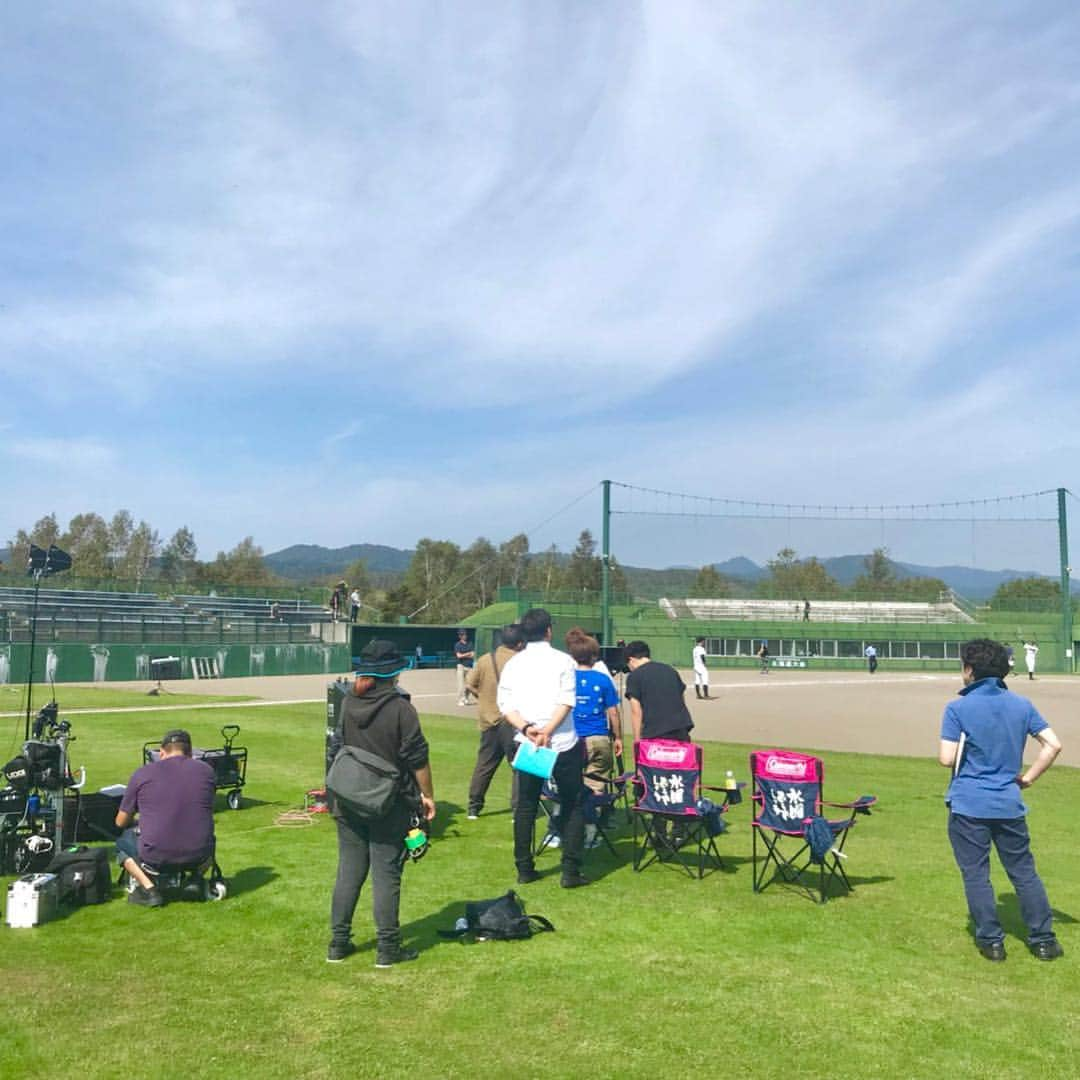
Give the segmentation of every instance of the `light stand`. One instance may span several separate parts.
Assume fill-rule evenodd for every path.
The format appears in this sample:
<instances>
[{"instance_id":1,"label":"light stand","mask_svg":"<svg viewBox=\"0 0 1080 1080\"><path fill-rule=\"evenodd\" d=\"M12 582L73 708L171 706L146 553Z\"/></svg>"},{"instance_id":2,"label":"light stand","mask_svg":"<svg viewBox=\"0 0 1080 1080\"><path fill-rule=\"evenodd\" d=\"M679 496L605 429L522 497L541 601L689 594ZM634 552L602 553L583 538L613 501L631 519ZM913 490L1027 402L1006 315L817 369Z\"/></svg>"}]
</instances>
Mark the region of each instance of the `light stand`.
<instances>
[{"instance_id":1,"label":"light stand","mask_svg":"<svg viewBox=\"0 0 1080 1080\"><path fill-rule=\"evenodd\" d=\"M24 739L30 739L31 727L33 673L36 645L36 627L38 612L38 602L41 578L56 573L69 569L72 565L72 557L52 544L47 550L31 543L27 562L28 574L34 578L34 595L31 619L31 631L29 661L27 679L27 690Z\"/></svg>"},{"instance_id":2,"label":"light stand","mask_svg":"<svg viewBox=\"0 0 1080 1080\"><path fill-rule=\"evenodd\" d=\"M59 853L63 845L64 794L69 787L77 791L85 784L85 770L81 771L79 783L75 783L69 768L68 744L70 739L70 727L66 721L58 723L54 689L54 700L40 712L33 733L35 739L41 738L48 726L47 738L54 738L58 748L58 775L55 779L56 787L48 793L54 812L54 854ZM39 592L42 578L72 568L72 557L52 544L47 550L31 543L28 558L28 574L34 578L34 597L31 619L31 631L25 719L25 740L31 740L31 715Z\"/></svg>"}]
</instances>

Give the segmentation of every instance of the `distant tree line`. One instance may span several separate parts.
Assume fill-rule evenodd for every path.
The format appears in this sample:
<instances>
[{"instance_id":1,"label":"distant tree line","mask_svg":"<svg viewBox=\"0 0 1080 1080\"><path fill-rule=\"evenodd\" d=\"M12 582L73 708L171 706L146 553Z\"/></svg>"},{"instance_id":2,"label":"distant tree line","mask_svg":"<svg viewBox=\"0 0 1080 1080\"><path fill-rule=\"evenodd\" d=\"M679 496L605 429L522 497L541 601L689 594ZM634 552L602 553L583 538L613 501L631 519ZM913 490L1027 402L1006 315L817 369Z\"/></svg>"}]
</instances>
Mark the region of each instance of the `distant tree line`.
<instances>
[{"instance_id":1,"label":"distant tree line","mask_svg":"<svg viewBox=\"0 0 1080 1080\"><path fill-rule=\"evenodd\" d=\"M361 619L394 621L402 616L433 623L455 622L493 602L504 585L551 594L596 594L601 588L601 563L592 534L585 529L568 557L553 546L538 554L530 553L528 537L520 533L497 545L482 536L464 549L450 540L420 539L404 575L370 574L364 561L360 559L336 574L324 575L314 582L330 591L342 584L359 591L363 602ZM22 572L31 543L45 548L55 543L74 559L73 577L90 582L122 582L136 588L206 588L215 586L294 587L297 583L276 576L265 563L263 550L248 536L229 551L219 551L213 560L200 561L194 533L184 525L166 541L146 521L135 522L127 510L119 510L108 520L95 512L76 514L63 529L54 514L46 515L28 529L19 529L11 543L10 572ZM626 592L624 571L613 561L611 567L611 589Z\"/></svg>"},{"instance_id":2,"label":"distant tree line","mask_svg":"<svg viewBox=\"0 0 1080 1080\"><path fill-rule=\"evenodd\" d=\"M419 622L438 623L455 622L495 601L502 585L550 596L594 597L601 590L602 564L592 532L583 530L569 555L552 546L534 554L524 533L497 544L481 536L464 548L449 540L421 538L403 575L370 574L363 559L310 583L333 589L340 581L360 591L364 602L363 619L394 621L403 616ZM63 529L53 513L15 534L8 572L23 570L31 542L43 548L55 544L73 556L75 577L90 581L130 583L133 588L181 589L223 586L291 589L297 584L274 574L264 560L264 552L250 536L210 560L200 562L194 533L184 525L165 541L145 520L136 522L127 510L119 510L108 520L94 512L76 514ZM755 583L725 575L706 564L689 581L690 570L640 572L671 577L669 595L686 594L695 598L766 597L798 601L848 598L892 600L936 601L950 590L940 578L903 576L882 547L863 559L863 572L847 588L834 578L816 557L801 558L787 546L766 564L767 573ZM1060 606L1061 590L1057 579L1029 576L999 586L989 603L998 609L1053 610ZM610 587L616 596L634 590L636 570L624 570L613 558L610 565Z\"/></svg>"},{"instance_id":3,"label":"distant tree line","mask_svg":"<svg viewBox=\"0 0 1080 1080\"><path fill-rule=\"evenodd\" d=\"M502 586L512 586L520 590L571 596L595 595L601 589L602 563L590 530L583 530L570 556L560 553L554 545L539 553L530 553L528 537L521 533L497 545L482 536L465 549L448 540L421 539L400 582L385 592L382 603L384 617L395 619L403 616L418 622L437 624L456 621L495 601ZM611 589L616 592L625 592L627 587L624 571L613 559L610 565Z\"/></svg>"},{"instance_id":4,"label":"distant tree line","mask_svg":"<svg viewBox=\"0 0 1080 1080\"><path fill-rule=\"evenodd\" d=\"M63 530L54 514L45 515L29 529L19 529L11 543L11 571L20 571L25 565L31 543L46 548L54 544L73 557L73 576L94 581L130 583L137 590L152 583L161 583L170 587L214 585L274 585L280 582L264 563L262 549L248 536L229 551L220 551L212 561L199 561L195 536L187 526L180 527L166 542L146 521L135 522L128 510L118 510L109 521L95 512L75 514Z\"/></svg>"}]
</instances>

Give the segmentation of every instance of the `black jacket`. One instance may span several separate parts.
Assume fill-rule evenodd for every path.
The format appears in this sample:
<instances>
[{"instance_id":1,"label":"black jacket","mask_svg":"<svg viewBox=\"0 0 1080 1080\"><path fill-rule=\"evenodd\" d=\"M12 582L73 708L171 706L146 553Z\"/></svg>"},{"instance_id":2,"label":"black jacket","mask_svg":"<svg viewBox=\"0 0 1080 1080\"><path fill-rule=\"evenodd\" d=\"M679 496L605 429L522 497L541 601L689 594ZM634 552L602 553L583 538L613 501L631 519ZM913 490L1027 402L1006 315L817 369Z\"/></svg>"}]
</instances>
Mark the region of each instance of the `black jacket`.
<instances>
[{"instance_id":1,"label":"black jacket","mask_svg":"<svg viewBox=\"0 0 1080 1080\"><path fill-rule=\"evenodd\" d=\"M406 698L400 694L391 680L377 680L374 687L359 697L350 689L343 698L341 710L341 724L344 743L362 748L398 765L403 773L410 774L428 764L428 744L421 730L416 710Z\"/></svg>"}]
</instances>

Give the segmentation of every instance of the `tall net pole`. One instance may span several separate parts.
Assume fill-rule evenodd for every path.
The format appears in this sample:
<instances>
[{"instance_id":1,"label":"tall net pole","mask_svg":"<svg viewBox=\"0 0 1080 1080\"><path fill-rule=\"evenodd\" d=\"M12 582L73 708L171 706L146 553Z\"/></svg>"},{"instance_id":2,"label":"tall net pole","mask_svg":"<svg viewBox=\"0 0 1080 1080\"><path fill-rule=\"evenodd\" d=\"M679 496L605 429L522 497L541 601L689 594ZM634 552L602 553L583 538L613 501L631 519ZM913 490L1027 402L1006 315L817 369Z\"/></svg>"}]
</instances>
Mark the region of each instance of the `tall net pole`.
<instances>
[{"instance_id":1,"label":"tall net pole","mask_svg":"<svg viewBox=\"0 0 1080 1080\"><path fill-rule=\"evenodd\" d=\"M603 480L602 485L601 600L601 629L604 646L611 645L610 622L610 495L611 480Z\"/></svg>"},{"instance_id":2,"label":"tall net pole","mask_svg":"<svg viewBox=\"0 0 1080 1080\"><path fill-rule=\"evenodd\" d=\"M1075 671L1075 659L1073 655L1072 607L1068 545L1066 502L1066 488L1057 488L1062 612L1063 644L1063 665L1066 671Z\"/></svg>"}]
</instances>

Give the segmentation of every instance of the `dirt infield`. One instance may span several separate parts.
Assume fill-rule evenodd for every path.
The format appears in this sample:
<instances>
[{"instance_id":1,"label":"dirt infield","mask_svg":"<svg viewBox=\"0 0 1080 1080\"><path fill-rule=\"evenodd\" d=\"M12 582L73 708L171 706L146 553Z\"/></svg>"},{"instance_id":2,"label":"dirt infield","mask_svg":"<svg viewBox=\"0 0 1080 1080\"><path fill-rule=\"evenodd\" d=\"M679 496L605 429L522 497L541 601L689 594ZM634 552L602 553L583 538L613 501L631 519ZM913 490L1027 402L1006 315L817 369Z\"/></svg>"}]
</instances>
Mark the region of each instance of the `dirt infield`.
<instances>
[{"instance_id":1,"label":"dirt infield","mask_svg":"<svg viewBox=\"0 0 1080 1080\"><path fill-rule=\"evenodd\" d=\"M711 700L695 700L690 672L682 672L698 738L766 746L783 746L927 757L935 757L942 709L961 687L960 675L891 673L883 666L874 677L862 672L826 672L774 669L765 677L752 670L711 671ZM1080 765L1080 679L1063 676L1044 676L1032 681L1018 675L1010 681L1014 690L1030 698L1064 742L1061 764ZM171 684L178 691L216 695L250 695L265 701L325 701L325 689L332 676L312 675L193 681ZM455 672L448 670L408 672L400 678L420 711L472 719L474 708L456 706ZM109 684L118 688L147 689L147 683ZM166 696L151 701L169 704Z\"/></svg>"}]
</instances>

